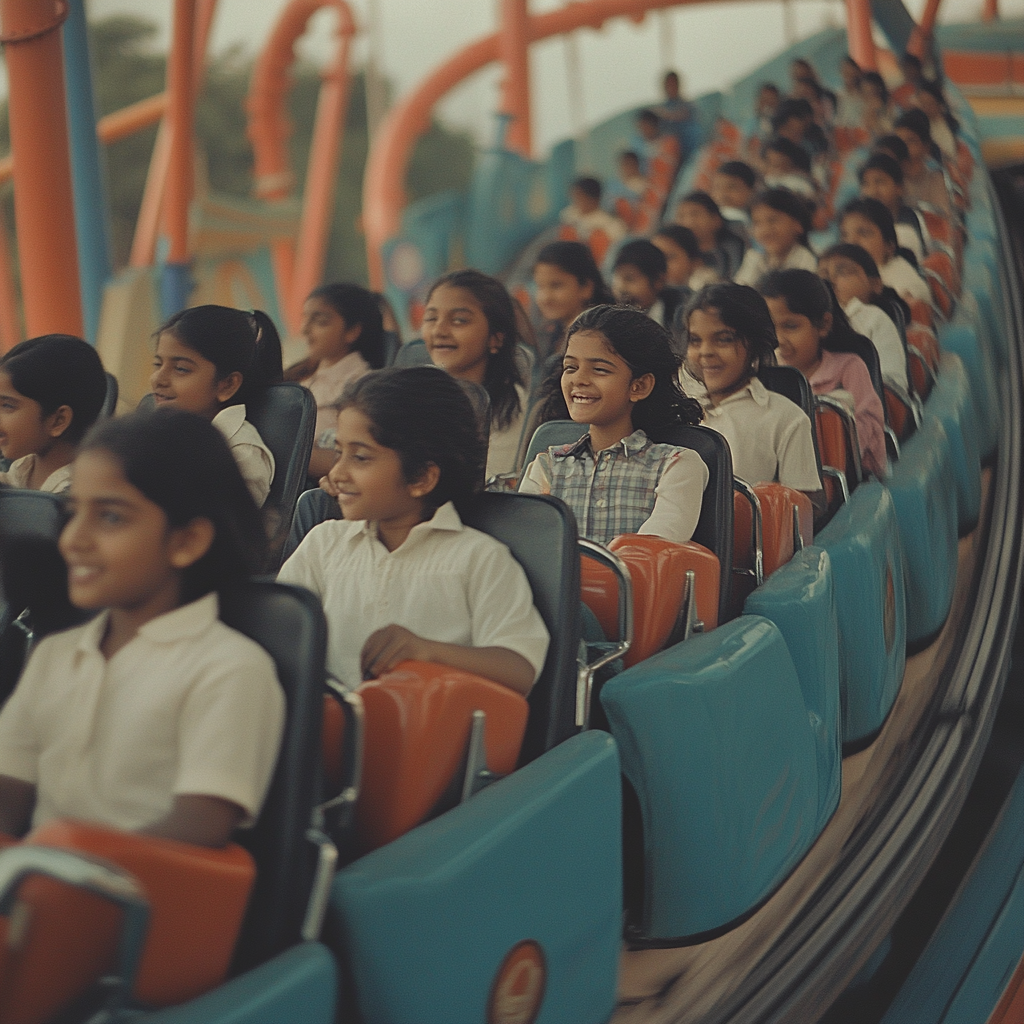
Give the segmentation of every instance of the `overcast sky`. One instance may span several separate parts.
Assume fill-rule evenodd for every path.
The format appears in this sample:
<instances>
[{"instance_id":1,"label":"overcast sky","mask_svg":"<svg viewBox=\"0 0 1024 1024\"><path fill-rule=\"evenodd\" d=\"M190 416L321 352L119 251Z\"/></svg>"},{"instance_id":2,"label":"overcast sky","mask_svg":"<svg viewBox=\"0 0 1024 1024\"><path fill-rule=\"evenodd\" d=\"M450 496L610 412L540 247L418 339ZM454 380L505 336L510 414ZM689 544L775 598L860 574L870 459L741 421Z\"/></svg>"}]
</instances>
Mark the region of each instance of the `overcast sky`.
<instances>
[{"instance_id":1,"label":"overcast sky","mask_svg":"<svg viewBox=\"0 0 1024 1024\"><path fill-rule=\"evenodd\" d=\"M583 119L592 124L619 110L649 101L657 95L657 84L667 55L684 76L687 91L693 95L725 86L736 77L750 71L786 44L784 7L778 2L741 2L689 7L649 15L640 26L620 18L599 32L584 28L574 38L582 72ZM496 0L348 0L358 23L365 28L376 10L379 62L400 96L412 88L446 56L495 28ZM541 151L579 127L570 96L566 70L568 49L564 41L555 39L535 45L531 51L535 144ZM238 44L254 54L262 45L287 0L219 0L211 43L214 54ZM490 139L499 80L496 68L476 74L451 93L440 109L441 117L454 124L471 128L481 141ZM126 11L153 20L161 26L160 46L167 47L173 0L86 0L91 19ZM842 0L798 0L789 5L798 38L845 20ZM299 52L319 62L330 52L334 13L317 14ZM981 10L982 0L943 0L943 20L974 20ZM1000 0L1006 17L1024 15L1024 0ZM562 6L563 0L531 0L531 11L539 12ZM363 60L367 46L365 33L354 50L357 63ZM917 17L925 0L907 0L911 12Z\"/></svg>"}]
</instances>

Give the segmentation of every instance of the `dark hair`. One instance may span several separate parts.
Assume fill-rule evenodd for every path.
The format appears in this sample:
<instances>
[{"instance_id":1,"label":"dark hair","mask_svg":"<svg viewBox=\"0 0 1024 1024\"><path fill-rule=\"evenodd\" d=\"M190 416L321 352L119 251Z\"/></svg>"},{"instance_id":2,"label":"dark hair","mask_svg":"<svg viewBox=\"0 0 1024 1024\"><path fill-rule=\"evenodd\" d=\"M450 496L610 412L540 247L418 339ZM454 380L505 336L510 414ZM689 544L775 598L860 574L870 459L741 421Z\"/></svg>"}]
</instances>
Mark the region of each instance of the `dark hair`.
<instances>
[{"instance_id":1,"label":"dark hair","mask_svg":"<svg viewBox=\"0 0 1024 1024\"><path fill-rule=\"evenodd\" d=\"M778 94L780 91L778 86L773 82L769 81L765 81L760 83L757 90L758 93L768 90Z\"/></svg>"},{"instance_id":2,"label":"dark hair","mask_svg":"<svg viewBox=\"0 0 1024 1024\"><path fill-rule=\"evenodd\" d=\"M652 237L656 238L661 237L667 238L680 248L692 259L700 259L701 253L699 242L691 230L680 225L674 224L667 224L659 228Z\"/></svg>"},{"instance_id":3,"label":"dark hair","mask_svg":"<svg viewBox=\"0 0 1024 1024\"><path fill-rule=\"evenodd\" d=\"M618 159L621 160L627 158L637 161L639 164L640 158L638 153L632 150L623 150L618 153Z\"/></svg>"},{"instance_id":4,"label":"dark hair","mask_svg":"<svg viewBox=\"0 0 1024 1024\"><path fill-rule=\"evenodd\" d=\"M857 61L848 53L843 56L840 64L848 64L857 70L858 76L860 76L864 73L863 70Z\"/></svg>"},{"instance_id":5,"label":"dark hair","mask_svg":"<svg viewBox=\"0 0 1024 1024\"><path fill-rule=\"evenodd\" d=\"M929 119L923 111L915 108L906 111L898 117L894 124L894 132L902 128L911 131L918 136L925 147L930 150L932 145L932 139Z\"/></svg>"},{"instance_id":6,"label":"dark hair","mask_svg":"<svg viewBox=\"0 0 1024 1024\"><path fill-rule=\"evenodd\" d=\"M517 386L524 386L517 359L517 346L521 339L516 307L505 286L495 278L473 269L452 271L434 282L428 293L427 300L441 286L461 288L471 293L482 309L491 335L501 335L502 343L497 352L488 354L483 383L489 397L492 424L501 429L508 427L523 409Z\"/></svg>"},{"instance_id":7,"label":"dark hair","mask_svg":"<svg viewBox=\"0 0 1024 1024\"><path fill-rule=\"evenodd\" d=\"M904 51L900 59L901 66L909 65L920 71L923 67L923 64L920 58L915 54L909 51Z\"/></svg>"},{"instance_id":8,"label":"dark hair","mask_svg":"<svg viewBox=\"0 0 1024 1024\"><path fill-rule=\"evenodd\" d=\"M886 153L876 153L871 154L858 171L858 181L862 184L865 173L870 170L878 170L890 177L897 185L902 186L904 182L904 177L902 169L898 161Z\"/></svg>"},{"instance_id":9,"label":"dark hair","mask_svg":"<svg viewBox=\"0 0 1024 1024\"><path fill-rule=\"evenodd\" d=\"M236 371L242 375L242 384L229 401L229 405L246 404L272 384L280 382L283 376L281 344L277 329L267 314L261 311L246 312L230 307L209 304L188 308L173 315L155 333L155 338L166 332L214 365L218 382Z\"/></svg>"},{"instance_id":10,"label":"dark hair","mask_svg":"<svg viewBox=\"0 0 1024 1024\"><path fill-rule=\"evenodd\" d=\"M960 127L959 122L951 112L940 83L934 80L923 80L918 86L918 92L926 93L935 99L939 105L945 122L952 132L958 133Z\"/></svg>"},{"instance_id":11,"label":"dark hair","mask_svg":"<svg viewBox=\"0 0 1024 1024\"><path fill-rule=\"evenodd\" d=\"M543 246L537 255L534 265L543 264L551 265L575 277L580 284L584 285L589 282L593 285L591 300L592 305L614 301L598 267L592 252L586 244L576 241L556 241Z\"/></svg>"},{"instance_id":12,"label":"dark hair","mask_svg":"<svg viewBox=\"0 0 1024 1024\"><path fill-rule=\"evenodd\" d=\"M133 412L120 418L101 421L86 437L79 451L104 451L119 463L125 479L164 512L171 527L183 527L199 517L212 522L215 535L208 553L183 572L183 604L214 590L221 591L244 580L262 566L267 542L261 516L222 433L207 420L183 410L161 409Z\"/></svg>"},{"instance_id":13,"label":"dark hair","mask_svg":"<svg viewBox=\"0 0 1024 1024\"><path fill-rule=\"evenodd\" d=\"M763 156L769 152L775 152L787 157L796 169L808 175L811 171L811 157L807 150L802 146L785 137L773 136L764 144L762 152Z\"/></svg>"},{"instance_id":14,"label":"dark hair","mask_svg":"<svg viewBox=\"0 0 1024 1024\"><path fill-rule=\"evenodd\" d=\"M362 328L351 349L361 354L371 368L377 369L383 367L385 362L385 338L381 308L381 296L355 284L337 282L323 285L313 290L307 298L316 298L323 301L342 317L348 329L359 324Z\"/></svg>"},{"instance_id":15,"label":"dark hair","mask_svg":"<svg viewBox=\"0 0 1024 1024\"><path fill-rule=\"evenodd\" d=\"M790 190L782 187L770 187L762 190L756 194L751 203L751 212L758 206L765 206L789 216L798 222L801 228L800 244L808 247L808 239L807 234L811 226L811 208L805 200Z\"/></svg>"},{"instance_id":16,"label":"dark hair","mask_svg":"<svg viewBox=\"0 0 1024 1024\"><path fill-rule=\"evenodd\" d=\"M889 103L889 93L887 85L881 75L877 71L869 70L863 72L861 78L861 85L870 84L876 88L884 103Z\"/></svg>"},{"instance_id":17,"label":"dark hair","mask_svg":"<svg viewBox=\"0 0 1024 1024\"><path fill-rule=\"evenodd\" d=\"M575 178L571 187L586 196L596 201L600 201L602 194L602 186L600 181L596 178L588 176Z\"/></svg>"},{"instance_id":18,"label":"dark hair","mask_svg":"<svg viewBox=\"0 0 1024 1024\"><path fill-rule=\"evenodd\" d=\"M852 243L836 243L824 251L819 258L819 266L822 261L833 258L846 258L856 263L862 268L869 279L881 279L880 271L873 257L862 246Z\"/></svg>"},{"instance_id":19,"label":"dark hair","mask_svg":"<svg viewBox=\"0 0 1024 1024\"><path fill-rule=\"evenodd\" d=\"M771 120L773 132L777 132L779 128L792 119L807 121L813 119L813 108L808 100L798 97L787 97L781 101Z\"/></svg>"},{"instance_id":20,"label":"dark hair","mask_svg":"<svg viewBox=\"0 0 1024 1024\"><path fill-rule=\"evenodd\" d=\"M652 283L667 273L667 262L664 252L647 239L634 239L623 244L618 251L613 264L613 270L627 265L634 267Z\"/></svg>"},{"instance_id":21,"label":"dark hair","mask_svg":"<svg viewBox=\"0 0 1024 1024\"><path fill-rule=\"evenodd\" d=\"M367 417L371 434L377 443L398 453L407 483L419 479L431 463L441 472L437 485L425 498L426 508L432 512L450 500L462 513L466 502L482 487L487 448L470 401L456 380L434 366L393 367L368 373L347 386L338 404L339 411L349 408L357 409Z\"/></svg>"},{"instance_id":22,"label":"dark hair","mask_svg":"<svg viewBox=\"0 0 1024 1024\"><path fill-rule=\"evenodd\" d=\"M646 123L659 128L661 123L659 116L654 110L648 109L642 109L636 116L637 123Z\"/></svg>"},{"instance_id":23,"label":"dark hair","mask_svg":"<svg viewBox=\"0 0 1024 1024\"><path fill-rule=\"evenodd\" d=\"M807 76L810 76L810 80L817 81L817 74L812 64L806 58L797 56L793 58L790 63L791 74L793 69L798 67L804 69L808 75L804 76L792 76L803 80L807 80Z\"/></svg>"},{"instance_id":24,"label":"dark hair","mask_svg":"<svg viewBox=\"0 0 1024 1024\"><path fill-rule=\"evenodd\" d=\"M61 438L77 444L99 416L106 396L107 381L100 358L94 349L79 337L62 334L49 334L18 343L0 359L0 369L8 375L15 390L21 395L38 403L44 416L49 416L62 406L68 406L72 413L71 421Z\"/></svg>"},{"instance_id":25,"label":"dark hair","mask_svg":"<svg viewBox=\"0 0 1024 1024\"><path fill-rule=\"evenodd\" d=\"M678 371L682 360L674 353L669 332L645 314L629 306L600 305L589 309L578 316L568 330L567 341L575 334L584 331L599 332L630 369L634 379L649 373L654 377L654 387L648 397L634 404L632 415L633 426L648 432L672 423L698 424L703 417L702 408L696 400L685 395L679 382Z\"/></svg>"},{"instance_id":26,"label":"dark hair","mask_svg":"<svg viewBox=\"0 0 1024 1024\"><path fill-rule=\"evenodd\" d=\"M896 249L898 245L894 219L888 208L877 199L862 196L852 200L845 205L840 212L838 220L840 224L845 217L852 214L860 215L873 223L879 228L884 242L891 245Z\"/></svg>"},{"instance_id":27,"label":"dark hair","mask_svg":"<svg viewBox=\"0 0 1024 1024\"><path fill-rule=\"evenodd\" d=\"M745 344L748 358L748 379L755 374L760 366L775 365L775 352L777 340L774 324L764 298L752 287L731 282L721 282L704 286L695 294L687 305L683 320L683 341L687 343L691 314L697 310L716 313L723 323L736 332Z\"/></svg>"},{"instance_id":28,"label":"dark hair","mask_svg":"<svg viewBox=\"0 0 1024 1024\"><path fill-rule=\"evenodd\" d=\"M872 153L890 154L896 160L901 163L909 160L909 151L905 141L897 135L890 133L876 139L872 147Z\"/></svg>"},{"instance_id":29,"label":"dark hair","mask_svg":"<svg viewBox=\"0 0 1024 1024\"><path fill-rule=\"evenodd\" d=\"M668 70L663 77L663 82L667 82L670 80L675 80L678 84L680 76L675 70Z\"/></svg>"},{"instance_id":30,"label":"dark hair","mask_svg":"<svg viewBox=\"0 0 1024 1024\"><path fill-rule=\"evenodd\" d=\"M749 188L753 188L756 182L756 174L753 168L743 161L735 160L723 162L717 169L716 173L736 178L743 182Z\"/></svg>"},{"instance_id":31,"label":"dark hair","mask_svg":"<svg viewBox=\"0 0 1024 1024\"><path fill-rule=\"evenodd\" d=\"M684 203L690 203L702 206L707 212L717 217L721 220L722 216L719 207L712 197L706 191L696 190L688 193L681 198L677 203L677 208Z\"/></svg>"}]
</instances>

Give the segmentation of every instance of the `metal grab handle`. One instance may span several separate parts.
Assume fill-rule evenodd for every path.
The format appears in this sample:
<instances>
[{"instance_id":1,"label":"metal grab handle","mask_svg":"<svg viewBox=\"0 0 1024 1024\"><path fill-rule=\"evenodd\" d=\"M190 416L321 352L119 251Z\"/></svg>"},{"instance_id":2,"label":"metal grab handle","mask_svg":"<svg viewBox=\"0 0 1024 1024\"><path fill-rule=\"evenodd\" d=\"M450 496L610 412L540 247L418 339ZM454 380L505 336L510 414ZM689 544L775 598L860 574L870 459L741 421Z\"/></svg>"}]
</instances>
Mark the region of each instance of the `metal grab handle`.
<instances>
[{"instance_id":1,"label":"metal grab handle","mask_svg":"<svg viewBox=\"0 0 1024 1024\"><path fill-rule=\"evenodd\" d=\"M733 481L734 492L740 495L750 504L752 513L752 543L754 555L754 568L753 573L756 585L761 586L764 580L763 533L763 526L762 513L759 498L750 485L740 478L734 476Z\"/></svg>"}]
</instances>

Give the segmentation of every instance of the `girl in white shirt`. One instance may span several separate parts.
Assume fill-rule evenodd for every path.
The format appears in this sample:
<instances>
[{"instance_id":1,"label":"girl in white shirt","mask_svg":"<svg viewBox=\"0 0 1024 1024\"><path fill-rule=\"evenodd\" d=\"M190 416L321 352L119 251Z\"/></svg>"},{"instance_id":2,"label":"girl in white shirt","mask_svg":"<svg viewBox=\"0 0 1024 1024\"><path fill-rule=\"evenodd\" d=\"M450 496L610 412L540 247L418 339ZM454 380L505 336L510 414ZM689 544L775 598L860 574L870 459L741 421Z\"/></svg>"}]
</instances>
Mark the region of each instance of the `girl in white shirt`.
<instances>
[{"instance_id":1,"label":"girl in white shirt","mask_svg":"<svg viewBox=\"0 0 1024 1024\"><path fill-rule=\"evenodd\" d=\"M106 379L100 359L94 348L81 339L68 335L52 334L20 342L0 359L0 453L12 463L8 471L0 473L0 484L59 493L67 489L75 447L99 415L106 397Z\"/></svg>"},{"instance_id":2,"label":"girl in white shirt","mask_svg":"<svg viewBox=\"0 0 1024 1024\"><path fill-rule=\"evenodd\" d=\"M536 608L525 573L503 544L462 524L458 511L481 487L485 452L474 412L458 381L431 366L378 370L351 383L341 401L336 436L337 459L328 477L345 519L323 522L312 529L279 572L279 581L306 586L322 600L328 623L328 669L348 688L389 671L405 660L437 662L480 675L526 695L543 667L549 636Z\"/></svg>"},{"instance_id":3,"label":"girl in white shirt","mask_svg":"<svg viewBox=\"0 0 1024 1024\"><path fill-rule=\"evenodd\" d=\"M157 407L176 408L196 414L213 423L225 437L254 499L260 507L266 501L275 472L274 458L254 426L245 419L245 403L282 378L281 340L272 321L262 310L251 313L218 305L201 305L176 313L156 333L156 347L150 383Z\"/></svg>"},{"instance_id":4,"label":"girl in white shirt","mask_svg":"<svg viewBox=\"0 0 1024 1024\"><path fill-rule=\"evenodd\" d=\"M449 273L436 282L428 295L422 323L423 339L432 362L457 379L483 386L489 398L490 427L486 468L486 477L513 472L518 468L518 458L528 400L527 388L516 357L521 335L515 303L501 282L479 271L468 269Z\"/></svg>"},{"instance_id":5,"label":"girl in white shirt","mask_svg":"<svg viewBox=\"0 0 1024 1024\"><path fill-rule=\"evenodd\" d=\"M252 824L260 810L276 760L284 719L284 701L272 661L260 646L219 622L217 592L239 583L258 566L265 542L260 516L220 432L195 415L174 411L137 413L104 422L87 436L73 464L68 523L59 540L68 569L68 592L74 606L101 613L86 625L42 639L0 717L0 831L15 836L55 818L70 818L205 846L223 846L236 827Z\"/></svg>"},{"instance_id":6,"label":"girl in white shirt","mask_svg":"<svg viewBox=\"0 0 1024 1024\"><path fill-rule=\"evenodd\" d=\"M763 275L773 269L816 269L816 259L809 247L807 233L810 229L811 217L810 208L805 200L786 188L776 187L762 190L754 199L751 206L752 235L758 247L748 250L734 279L737 284L755 286Z\"/></svg>"}]
</instances>

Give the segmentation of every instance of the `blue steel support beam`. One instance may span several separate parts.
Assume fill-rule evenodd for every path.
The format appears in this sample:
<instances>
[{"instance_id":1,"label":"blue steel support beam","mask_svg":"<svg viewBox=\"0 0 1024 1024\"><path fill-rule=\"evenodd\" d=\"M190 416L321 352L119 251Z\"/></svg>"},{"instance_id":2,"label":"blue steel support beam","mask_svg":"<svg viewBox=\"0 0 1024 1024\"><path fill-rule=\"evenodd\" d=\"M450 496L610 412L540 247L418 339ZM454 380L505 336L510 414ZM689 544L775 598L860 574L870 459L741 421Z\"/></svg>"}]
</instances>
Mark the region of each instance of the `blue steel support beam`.
<instances>
[{"instance_id":1,"label":"blue steel support beam","mask_svg":"<svg viewBox=\"0 0 1024 1024\"><path fill-rule=\"evenodd\" d=\"M873 18L884 34L893 53L899 56L906 50L916 23L904 4L902 0L871 0L871 5Z\"/></svg>"},{"instance_id":2,"label":"blue steel support beam","mask_svg":"<svg viewBox=\"0 0 1024 1024\"><path fill-rule=\"evenodd\" d=\"M96 120L84 0L70 0L68 17L63 26L63 42L76 234L79 256L79 274L86 339L92 344L96 343L104 288L111 275L106 192L96 131Z\"/></svg>"}]
</instances>

